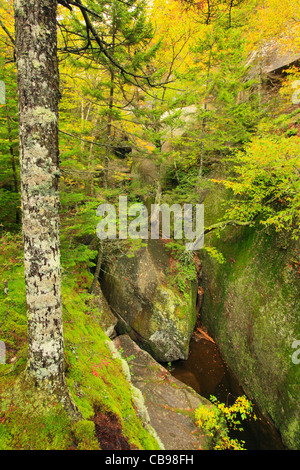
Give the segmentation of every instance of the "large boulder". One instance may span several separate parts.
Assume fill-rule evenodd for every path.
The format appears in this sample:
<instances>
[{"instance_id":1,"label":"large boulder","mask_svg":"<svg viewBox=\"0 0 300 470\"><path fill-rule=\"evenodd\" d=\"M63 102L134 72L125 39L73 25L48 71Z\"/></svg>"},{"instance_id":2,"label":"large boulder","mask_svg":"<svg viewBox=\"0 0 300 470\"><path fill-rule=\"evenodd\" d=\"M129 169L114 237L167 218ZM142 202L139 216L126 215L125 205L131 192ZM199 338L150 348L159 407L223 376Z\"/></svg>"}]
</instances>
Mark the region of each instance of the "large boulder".
<instances>
[{"instance_id":1,"label":"large boulder","mask_svg":"<svg viewBox=\"0 0 300 470\"><path fill-rule=\"evenodd\" d=\"M163 139L162 152L170 152L173 147L173 142L180 138L184 136L188 129L192 124L196 125L198 109L196 105L192 105L186 107L169 112L166 112L162 117L163 122L165 122L165 133ZM179 115L172 120L172 125L166 124L174 113Z\"/></svg>"},{"instance_id":2,"label":"large boulder","mask_svg":"<svg viewBox=\"0 0 300 470\"><path fill-rule=\"evenodd\" d=\"M281 434L284 444L291 449L300 449L300 414L299 397L300 367L297 361L293 361L294 346L299 338L300 286L299 268L300 264L300 242L291 240L287 234L281 234L255 228L235 228L229 227L220 239L213 233L206 236L206 242L217 248L224 255L225 261L222 265L202 252L204 299L201 315L202 321L216 341L226 362L236 375L247 394L258 406L264 415L274 424ZM205 205L207 226L216 222L224 209L224 201L229 200L230 194L218 187L206 198Z\"/></svg>"},{"instance_id":3,"label":"large boulder","mask_svg":"<svg viewBox=\"0 0 300 470\"><path fill-rule=\"evenodd\" d=\"M134 170L134 174L138 179L142 185L148 184L149 185L154 184L157 174L156 166L154 160L148 159L150 158L145 158L135 166Z\"/></svg>"},{"instance_id":4,"label":"large boulder","mask_svg":"<svg viewBox=\"0 0 300 470\"><path fill-rule=\"evenodd\" d=\"M159 364L146 352L142 350L126 335L118 336L114 341L115 345L129 365L132 383L142 394L150 421L150 425L154 428L160 440L163 444L165 450L197 450L206 449L208 445L208 440L196 425L195 410L201 405L207 406L208 410L212 405L209 401L197 394L194 390L173 377L167 370Z\"/></svg>"},{"instance_id":5,"label":"large boulder","mask_svg":"<svg viewBox=\"0 0 300 470\"><path fill-rule=\"evenodd\" d=\"M118 333L127 333L142 347L146 350L157 360L161 362L167 362L182 359L188 359L189 345L196 321L196 301L197 293L196 270L195 274L195 280L189 280L183 273L177 273L180 279L181 291L175 282L171 282L170 274L176 264L175 260L168 254L165 248L165 243L161 240L151 240L135 252L134 257L120 256L108 263L105 269L101 284L102 289L114 314L119 318L117 329Z\"/></svg>"}]
</instances>

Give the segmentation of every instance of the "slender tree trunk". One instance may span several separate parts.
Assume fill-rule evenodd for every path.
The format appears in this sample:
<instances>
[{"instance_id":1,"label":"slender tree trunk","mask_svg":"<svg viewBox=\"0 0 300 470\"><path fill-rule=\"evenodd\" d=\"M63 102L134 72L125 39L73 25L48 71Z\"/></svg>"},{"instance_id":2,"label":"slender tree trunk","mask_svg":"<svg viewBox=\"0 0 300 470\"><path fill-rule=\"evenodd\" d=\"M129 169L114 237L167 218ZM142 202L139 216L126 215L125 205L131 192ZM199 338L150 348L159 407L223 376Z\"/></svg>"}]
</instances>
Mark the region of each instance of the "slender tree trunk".
<instances>
[{"instance_id":1,"label":"slender tree trunk","mask_svg":"<svg viewBox=\"0 0 300 470\"><path fill-rule=\"evenodd\" d=\"M84 117L84 102L82 98L81 105L81 123L83 129ZM82 139L80 146L81 144L81 151L83 154L84 150L84 145L85 145L83 140Z\"/></svg>"},{"instance_id":2,"label":"slender tree trunk","mask_svg":"<svg viewBox=\"0 0 300 470\"><path fill-rule=\"evenodd\" d=\"M91 294L95 294L97 286L101 268L102 262L102 255L103 251L102 244L101 241L98 250L98 252L96 266L93 280L92 285L90 291Z\"/></svg>"},{"instance_id":3,"label":"slender tree trunk","mask_svg":"<svg viewBox=\"0 0 300 470\"><path fill-rule=\"evenodd\" d=\"M21 192L27 310L28 326L28 357L26 377L32 379L36 385L46 385L49 390L62 396L65 392L64 373L61 284L59 237L59 194L58 189L59 173L58 124L59 88L59 74L58 69L56 20L57 0L15 0L15 17L19 104L20 140Z\"/></svg>"},{"instance_id":4,"label":"slender tree trunk","mask_svg":"<svg viewBox=\"0 0 300 470\"><path fill-rule=\"evenodd\" d=\"M11 160L13 175L14 187L14 191L18 196L19 192L18 179L17 175L16 164L16 160L13 145L13 141L11 129L10 119L8 106L6 106L6 114L8 133L9 142L10 148ZM17 207L16 210L16 224L19 225L20 221L20 214L19 207Z\"/></svg>"},{"instance_id":5,"label":"slender tree trunk","mask_svg":"<svg viewBox=\"0 0 300 470\"><path fill-rule=\"evenodd\" d=\"M203 170L204 154L205 146L204 142L206 130L206 116L204 116L202 122L202 138L201 142L200 159L199 169L198 174L198 178L201 179L203 175ZM205 102L204 109L206 113L207 110L207 105Z\"/></svg>"},{"instance_id":6,"label":"slender tree trunk","mask_svg":"<svg viewBox=\"0 0 300 470\"><path fill-rule=\"evenodd\" d=\"M109 166L110 154L112 131L112 113L114 102L114 70L112 69L110 73L111 74L110 85L109 107L109 111L107 127L107 138L108 146L106 147L105 158L104 180L104 188L106 189L108 188Z\"/></svg>"},{"instance_id":7,"label":"slender tree trunk","mask_svg":"<svg viewBox=\"0 0 300 470\"><path fill-rule=\"evenodd\" d=\"M260 114L262 107L262 98L263 78L263 63L262 46L260 46L259 51L259 58L258 77L258 110Z\"/></svg>"},{"instance_id":8,"label":"slender tree trunk","mask_svg":"<svg viewBox=\"0 0 300 470\"><path fill-rule=\"evenodd\" d=\"M207 116L208 106L207 101L209 93L209 84L210 80L211 68L212 53L213 43L210 48L207 68L206 85L206 91L204 99L204 114L202 122L201 148L200 155L200 161L198 174L198 178L202 180L203 172L203 167L205 151L205 140L207 121Z\"/></svg>"},{"instance_id":9,"label":"slender tree trunk","mask_svg":"<svg viewBox=\"0 0 300 470\"><path fill-rule=\"evenodd\" d=\"M90 190L91 196L94 196L94 165L94 145L92 142L90 145L89 158L89 162L90 180Z\"/></svg>"},{"instance_id":10,"label":"slender tree trunk","mask_svg":"<svg viewBox=\"0 0 300 470\"><path fill-rule=\"evenodd\" d=\"M107 138L108 146L106 147L105 158L104 181L104 188L106 189L108 188L109 166L110 154L112 131L112 113L114 102L115 80L115 72L112 64L111 63L110 76L110 83L109 106L109 111L107 127ZM116 22L115 15L115 7L113 7L112 28L112 49L111 53L112 57L114 56L116 29L115 20Z\"/></svg>"}]
</instances>

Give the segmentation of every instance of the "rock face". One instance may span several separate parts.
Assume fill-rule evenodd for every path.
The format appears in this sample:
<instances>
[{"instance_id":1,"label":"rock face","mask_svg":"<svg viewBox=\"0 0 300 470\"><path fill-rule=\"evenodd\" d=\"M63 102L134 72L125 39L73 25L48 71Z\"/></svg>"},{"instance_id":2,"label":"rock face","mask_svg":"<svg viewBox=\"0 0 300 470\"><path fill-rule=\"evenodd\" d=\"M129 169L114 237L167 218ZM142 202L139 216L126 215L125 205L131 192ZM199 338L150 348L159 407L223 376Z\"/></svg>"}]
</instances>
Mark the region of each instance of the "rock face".
<instances>
[{"instance_id":1,"label":"rock face","mask_svg":"<svg viewBox=\"0 0 300 470\"><path fill-rule=\"evenodd\" d=\"M300 366L292 361L294 342L299 339L300 277L298 272L300 263L300 243L292 241L286 236L248 228L239 229L231 228L226 230L226 239L210 239L211 243L222 253L226 261L222 265L202 253L204 291L204 301L201 316L204 323L215 339L228 365L234 372L249 397L255 401L265 416L271 419L281 434L284 444L291 449L300 449L300 413L299 398ZM220 191L219 200L215 191L206 200L206 211L207 225L216 221L222 198L225 194Z\"/></svg>"},{"instance_id":2,"label":"rock face","mask_svg":"<svg viewBox=\"0 0 300 470\"><path fill-rule=\"evenodd\" d=\"M97 286L95 294L91 302L91 306L96 309L99 316L99 321L100 325L104 332L108 337L113 337L118 320L112 313L110 308L100 288Z\"/></svg>"},{"instance_id":3,"label":"rock face","mask_svg":"<svg viewBox=\"0 0 300 470\"><path fill-rule=\"evenodd\" d=\"M142 184L153 184L157 175L156 174L156 167L154 161L149 159L145 159L139 163L136 167L136 175L139 179Z\"/></svg>"},{"instance_id":4,"label":"rock face","mask_svg":"<svg viewBox=\"0 0 300 470\"><path fill-rule=\"evenodd\" d=\"M162 146L162 152L170 152L172 149L172 142L175 138L175 140L184 135L189 125L193 124L195 125L197 120L196 116L197 116L198 109L196 105L192 105L179 109L175 110L175 113L180 112L178 118L173 122L172 127L165 125L165 134L163 138L164 142ZM168 112L162 116L162 119L170 118L173 113Z\"/></svg>"},{"instance_id":5,"label":"rock face","mask_svg":"<svg viewBox=\"0 0 300 470\"><path fill-rule=\"evenodd\" d=\"M129 362L132 384L142 392L145 405L147 409L151 425L155 430L164 446L165 450L200 450L206 447L207 443L205 437L200 434L195 422L194 414L196 408L200 405L212 406L210 402L196 393L194 390L172 377L170 373L165 368L160 365L146 352L142 350L127 335L123 335L118 337L114 340L114 344L122 353L123 358Z\"/></svg>"},{"instance_id":6,"label":"rock face","mask_svg":"<svg viewBox=\"0 0 300 470\"><path fill-rule=\"evenodd\" d=\"M127 333L140 345L145 349L157 360L161 362L167 362L187 358L191 336L196 322L196 307L197 283L186 279L182 276L181 281L186 281L186 291L181 293L177 287L171 284L167 274L173 261L166 252L164 243L160 240L150 240L146 246L139 249L131 259L126 256L119 257L107 266L101 284L102 289L114 314L119 318L117 329L118 333Z\"/></svg>"}]
</instances>

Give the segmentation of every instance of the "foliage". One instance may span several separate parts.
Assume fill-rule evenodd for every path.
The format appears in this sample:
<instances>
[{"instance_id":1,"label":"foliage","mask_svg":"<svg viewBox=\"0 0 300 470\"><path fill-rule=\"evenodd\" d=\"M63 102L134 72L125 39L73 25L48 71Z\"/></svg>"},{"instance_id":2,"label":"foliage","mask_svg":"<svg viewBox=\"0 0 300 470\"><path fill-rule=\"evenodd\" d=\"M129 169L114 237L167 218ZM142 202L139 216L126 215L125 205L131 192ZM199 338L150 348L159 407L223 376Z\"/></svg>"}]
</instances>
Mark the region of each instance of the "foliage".
<instances>
[{"instance_id":1,"label":"foliage","mask_svg":"<svg viewBox=\"0 0 300 470\"><path fill-rule=\"evenodd\" d=\"M299 0L287 0L283 9L282 4L279 0L275 0L259 1L255 0L246 3L248 19L247 32L247 47L249 52L252 52L267 44L275 44L284 54L287 51L298 51L299 45Z\"/></svg>"},{"instance_id":2,"label":"foliage","mask_svg":"<svg viewBox=\"0 0 300 470\"><path fill-rule=\"evenodd\" d=\"M209 407L202 405L195 411L195 415L199 428L206 433L209 438L209 447L215 450L245 450L244 446L245 442L230 437L230 430L244 431L240 423L251 417L255 419L253 415L253 406L245 396L238 397L233 405L227 407L224 403L220 403L215 397L211 396L211 401L215 406Z\"/></svg>"},{"instance_id":3,"label":"foliage","mask_svg":"<svg viewBox=\"0 0 300 470\"><path fill-rule=\"evenodd\" d=\"M122 374L120 365L112 356L101 328L101 313L92 308L90 291L99 244L95 234L97 223L96 210L99 204L106 202L117 204L119 195L127 195L131 202L199 203L219 183L232 190L234 198L224 218L286 232L294 238L298 237L300 210L299 108L290 108L294 82L299 80L299 70L294 68L287 71L279 93L280 105L273 113L270 106L261 110L260 95L255 83L247 78L249 55L258 58L266 43L297 52L299 43L299 0L286 0L284 9L278 0L221 1L135 0L128 2L116 0L85 0L86 9L94 11L93 25L112 60L100 50L94 38L90 37L77 7L73 6L72 12L60 5L58 35L61 84L60 129L60 148L61 244L67 380L84 420L73 426L60 408L43 400L37 407L31 397L24 404L16 394L10 402L3 390L10 388L24 369L26 362L26 307L20 218L17 80L14 60L12 0L0 0L0 78L7 87L7 106L0 106L0 283L0 337L7 345L8 363L0 366L0 393L3 398L0 415L0 448L67 448L74 444L79 449L98 448L92 420L95 406L118 415L130 443L140 448L156 448L156 444L141 425L132 406L130 389ZM227 426L234 429L251 414L251 407L241 397L230 408L213 400L214 407L197 409L198 425L210 433L214 448L242 448L243 444L229 437ZM183 243L172 241L168 244L173 260L169 278L184 296L196 276L192 252L187 252ZM116 241L103 244L103 258L126 253L130 258L142 242L121 244ZM134 167L147 157L156 167L155 177L150 184L135 178ZM205 251L222 264L224 259L214 246L204 246ZM215 167L222 172L222 179L209 178ZM192 109L191 115L186 115L186 109Z\"/></svg>"},{"instance_id":4,"label":"foliage","mask_svg":"<svg viewBox=\"0 0 300 470\"><path fill-rule=\"evenodd\" d=\"M20 228L20 217L19 172L18 117L17 82L16 81L16 68L14 63L11 58L11 52L6 43L3 44L4 39L0 33L0 80L5 83L6 91L6 104L0 105L0 208L0 222L4 228L14 232ZM6 10L3 14L8 24L11 19L11 15Z\"/></svg>"},{"instance_id":5,"label":"foliage","mask_svg":"<svg viewBox=\"0 0 300 470\"><path fill-rule=\"evenodd\" d=\"M244 152L239 152L235 155L233 168L234 172L233 177L227 180L215 180L216 183L222 183L228 188L232 189L237 198L233 202L227 213L225 218L248 222L253 222L255 218L259 218L259 223L267 227L272 226L278 231L284 230L290 232L293 238L297 238L300 218L300 186L299 171L300 165L299 138L295 136L288 138L284 136L255 137L246 147Z\"/></svg>"},{"instance_id":6,"label":"foliage","mask_svg":"<svg viewBox=\"0 0 300 470\"><path fill-rule=\"evenodd\" d=\"M0 366L0 449L64 450L72 446L79 449L93 449L97 447L93 419L96 408L105 414L110 413L117 415L121 423L124 435L133 446L142 449L158 449L156 441L143 426L132 403L132 389L123 372L121 362L113 356L107 343L108 339L101 328L101 312L92 305L93 296L87 293L93 277L82 263L75 264L63 276L62 294L63 300L65 356L67 369L66 378L72 397L84 419L76 424L72 423L66 413L56 401L49 396L35 395L31 389L27 389L21 380L26 364L26 307L21 238L6 234L1 238L0 264L1 268L0 313L0 338L7 346L7 357L6 364ZM8 282L8 296L4 292L4 279Z\"/></svg>"},{"instance_id":7,"label":"foliage","mask_svg":"<svg viewBox=\"0 0 300 470\"><path fill-rule=\"evenodd\" d=\"M206 152L227 152L232 147L246 142L254 131L258 119L257 110L257 104L255 100L246 100L241 98L249 85L244 78L247 72L246 64L245 41L242 28L238 25L232 25L229 29L222 18L206 28L204 35L192 49L194 57L194 66L190 68L186 77L189 89L198 108L198 114L196 124L201 139L204 143Z\"/></svg>"},{"instance_id":8,"label":"foliage","mask_svg":"<svg viewBox=\"0 0 300 470\"><path fill-rule=\"evenodd\" d=\"M170 253L171 261L171 267L169 271L169 283L177 288L181 295L187 299L185 300L189 300L191 286L195 285L197 278L197 274L194 261L194 252L186 250L185 246L181 243L177 241L171 241L166 244L166 250Z\"/></svg>"}]
</instances>

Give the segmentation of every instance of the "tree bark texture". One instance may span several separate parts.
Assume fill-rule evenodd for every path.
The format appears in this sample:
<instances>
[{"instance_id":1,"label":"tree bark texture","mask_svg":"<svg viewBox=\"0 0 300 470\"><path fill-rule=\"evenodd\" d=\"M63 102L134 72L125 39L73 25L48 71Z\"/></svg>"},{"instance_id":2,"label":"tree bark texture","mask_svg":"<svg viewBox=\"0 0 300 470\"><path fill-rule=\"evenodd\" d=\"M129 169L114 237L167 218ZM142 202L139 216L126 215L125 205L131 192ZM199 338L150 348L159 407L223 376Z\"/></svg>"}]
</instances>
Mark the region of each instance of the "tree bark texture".
<instances>
[{"instance_id":1,"label":"tree bark texture","mask_svg":"<svg viewBox=\"0 0 300 470\"><path fill-rule=\"evenodd\" d=\"M59 174L58 123L59 95L59 76L57 54L57 39L56 22L57 0L14 0L19 103L21 188L25 272L28 327L28 353L27 374L37 382L43 381L58 387L64 383L64 376L61 286L59 235L59 194L58 190Z\"/></svg>"}]
</instances>

